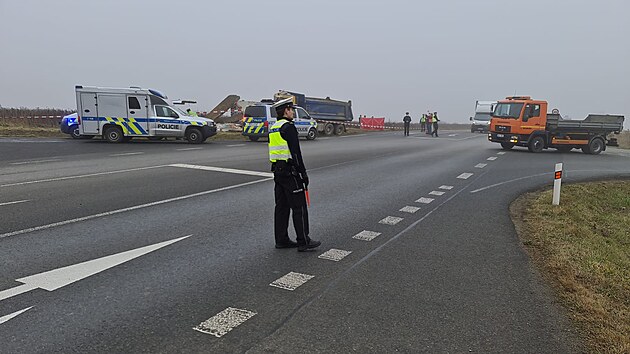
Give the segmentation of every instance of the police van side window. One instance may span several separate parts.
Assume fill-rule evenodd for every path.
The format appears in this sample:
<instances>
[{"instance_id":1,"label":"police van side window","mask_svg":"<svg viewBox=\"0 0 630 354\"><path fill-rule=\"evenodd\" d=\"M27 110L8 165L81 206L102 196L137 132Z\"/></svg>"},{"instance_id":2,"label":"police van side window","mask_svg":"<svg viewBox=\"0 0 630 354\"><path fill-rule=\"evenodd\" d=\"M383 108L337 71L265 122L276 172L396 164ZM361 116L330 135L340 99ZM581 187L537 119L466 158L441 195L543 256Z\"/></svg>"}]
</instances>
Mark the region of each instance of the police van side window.
<instances>
[{"instance_id":1,"label":"police van side window","mask_svg":"<svg viewBox=\"0 0 630 354\"><path fill-rule=\"evenodd\" d=\"M180 118L179 117L175 111L170 108L166 106L155 106L156 114L159 117Z\"/></svg>"},{"instance_id":2,"label":"police van side window","mask_svg":"<svg viewBox=\"0 0 630 354\"><path fill-rule=\"evenodd\" d=\"M299 109L299 118L302 119L310 119L310 117L306 111L304 109L300 108Z\"/></svg>"},{"instance_id":3,"label":"police van side window","mask_svg":"<svg viewBox=\"0 0 630 354\"><path fill-rule=\"evenodd\" d=\"M128 101L129 109L141 109L140 104L137 98L135 97L128 97Z\"/></svg>"},{"instance_id":4,"label":"police van side window","mask_svg":"<svg viewBox=\"0 0 630 354\"><path fill-rule=\"evenodd\" d=\"M277 112L275 108L273 107L271 107L270 110L270 114L272 118L278 118Z\"/></svg>"}]
</instances>

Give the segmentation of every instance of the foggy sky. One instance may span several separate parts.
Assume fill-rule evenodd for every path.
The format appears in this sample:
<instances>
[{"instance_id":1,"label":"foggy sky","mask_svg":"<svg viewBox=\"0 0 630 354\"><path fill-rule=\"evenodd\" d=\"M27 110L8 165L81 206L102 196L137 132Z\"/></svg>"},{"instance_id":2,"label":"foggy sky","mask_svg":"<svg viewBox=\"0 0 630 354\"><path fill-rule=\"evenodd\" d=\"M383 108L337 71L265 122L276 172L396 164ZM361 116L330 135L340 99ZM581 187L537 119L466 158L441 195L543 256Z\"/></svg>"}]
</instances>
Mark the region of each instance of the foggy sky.
<instances>
[{"instance_id":1,"label":"foggy sky","mask_svg":"<svg viewBox=\"0 0 630 354\"><path fill-rule=\"evenodd\" d=\"M480 0L406 1L336 0L152 1L67 1L0 0L0 104L4 107L40 107L75 108L74 84L117 87L139 86L159 89L173 98L197 98L196 110L208 111L228 94L237 94L248 101L269 97L281 88L313 96L352 100L355 117L362 113L399 121L407 110L415 120L426 110L439 111L444 122L468 122L476 100L497 100L516 93L545 100L573 119L582 119L589 113L617 113L626 115L626 128L630 126L630 1L620 0L536 0L520 1Z\"/></svg>"}]
</instances>

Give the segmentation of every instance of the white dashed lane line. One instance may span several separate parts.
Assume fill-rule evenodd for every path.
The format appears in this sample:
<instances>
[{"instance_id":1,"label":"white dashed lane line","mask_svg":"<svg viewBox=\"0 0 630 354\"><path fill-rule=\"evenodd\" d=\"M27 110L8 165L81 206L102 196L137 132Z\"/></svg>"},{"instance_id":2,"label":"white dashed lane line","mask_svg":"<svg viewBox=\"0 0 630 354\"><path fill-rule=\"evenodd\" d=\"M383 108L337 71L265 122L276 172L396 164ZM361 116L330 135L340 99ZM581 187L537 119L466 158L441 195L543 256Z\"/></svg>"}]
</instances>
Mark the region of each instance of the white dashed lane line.
<instances>
[{"instance_id":1,"label":"white dashed lane line","mask_svg":"<svg viewBox=\"0 0 630 354\"><path fill-rule=\"evenodd\" d=\"M273 177L273 173L266 172L262 172L236 169L215 167L209 166L196 165L184 164L172 164L171 167L185 168L192 169L209 171L239 174L256 176L265 177Z\"/></svg>"},{"instance_id":2,"label":"white dashed lane line","mask_svg":"<svg viewBox=\"0 0 630 354\"><path fill-rule=\"evenodd\" d=\"M398 211L409 213L414 213L421 209L418 207L410 206L406 206L402 208Z\"/></svg>"},{"instance_id":3,"label":"white dashed lane line","mask_svg":"<svg viewBox=\"0 0 630 354\"><path fill-rule=\"evenodd\" d=\"M453 188L453 186L452 186L443 185L439 187L439 189L448 190L452 190Z\"/></svg>"},{"instance_id":4,"label":"white dashed lane line","mask_svg":"<svg viewBox=\"0 0 630 354\"><path fill-rule=\"evenodd\" d=\"M335 261L339 261L346 257L347 256L352 253L352 251L348 251L336 249L331 249L318 256L318 258L328 260Z\"/></svg>"},{"instance_id":5,"label":"white dashed lane line","mask_svg":"<svg viewBox=\"0 0 630 354\"><path fill-rule=\"evenodd\" d=\"M257 313L247 310L229 307L193 328L195 330L207 334L213 335L219 338L226 334L252 317Z\"/></svg>"},{"instance_id":6,"label":"white dashed lane line","mask_svg":"<svg viewBox=\"0 0 630 354\"><path fill-rule=\"evenodd\" d=\"M29 310L34 306L32 306L27 308L26 308L16 312L9 314L5 316L0 317L0 324L4 323L12 319Z\"/></svg>"},{"instance_id":7,"label":"white dashed lane line","mask_svg":"<svg viewBox=\"0 0 630 354\"><path fill-rule=\"evenodd\" d=\"M245 144L234 144L230 145L227 145L227 147L236 147L245 146Z\"/></svg>"},{"instance_id":8,"label":"white dashed lane line","mask_svg":"<svg viewBox=\"0 0 630 354\"><path fill-rule=\"evenodd\" d=\"M399 222L403 220L403 218L391 216L388 216L378 222L381 224L390 225L395 225L399 223Z\"/></svg>"},{"instance_id":9,"label":"white dashed lane line","mask_svg":"<svg viewBox=\"0 0 630 354\"><path fill-rule=\"evenodd\" d=\"M475 168L483 168L487 166L488 165L484 163L480 163L476 165L475 164Z\"/></svg>"},{"instance_id":10,"label":"white dashed lane line","mask_svg":"<svg viewBox=\"0 0 630 354\"><path fill-rule=\"evenodd\" d=\"M113 154L109 155L110 157L127 156L137 155L144 154L144 152L127 152L129 153L125 153Z\"/></svg>"},{"instance_id":11,"label":"white dashed lane line","mask_svg":"<svg viewBox=\"0 0 630 354\"><path fill-rule=\"evenodd\" d=\"M497 155L503 155L507 152L503 151L499 151L501 152L497 152Z\"/></svg>"},{"instance_id":12,"label":"white dashed lane line","mask_svg":"<svg viewBox=\"0 0 630 354\"><path fill-rule=\"evenodd\" d=\"M352 237L355 239L366 241L371 241L375 238L382 234L379 232L370 231L366 230L364 230Z\"/></svg>"},{"instance_id":13,"label":"white dashed lane line","mask_svg":"<svg viewBox=\"0 0 630 354\"><path fill-rule=\"evenodd\" d=\"M434 201L434 199L432 198L421 197L421 198L415 201L415 202L424 204L428 204Z\"/></svg>"},{"instance_id":14,"label":"white dashed lane line","mask_svg":"<svg viewBox=\"0 0 630 354\"><path fill-rule=\"evenodd\" d=\"M200 150L204 148L199 147L193 147L191 148L180 148L175 150L180 151L185 151Z\"/></svg>"},{"instance_id":15,"label":"white dashed lane line","mask_svg":"<svg viewBox=\"0 0 630 354\"><path fill-rule=\"evenodd\" d=\"M28 202L31 200L18 200L20 201L16 201L0 203L0 206L10 205L22 203Z\"/></svg>"},{"instance_id":16,"label":"white dashed lane line","mask_svg":"<svg viewBox=\"0 0 630 354\"><path fill-rule=\"evenodd\" d=\"M495 156L491 156L493 157L488 157L487 160L489 161L493 161L497 159L497 157Z\"/></svg>"},{"instance_id":17,"label":"white dashed lane line","mask_svg":"<svg viewBox=\"0 0 630 354\"><path fill-rule=\"evenodd\" d=\"M291 291L293 291L315 276L310 275L293 272L291 272L269 284L271 286Z\"/></svg>"},{"instance_id":18,"label":"white dashed lane line","mask_svg":"<svg viewBox=\"0 0 630 354\"><path fill-rule=\"evenodd\" d=\"M470 178L473 174L474 173L463 173L456 177L459 179L466 179Z\"/></svg>"},{"instance_id":19,"label":"white dashed lane line","mask_svg":"<svg viewBox=\"0 0 630 354\"><path fill-rule=\"evenodd\" d=\"M62 159L55 158L55 159L38 160L26 161L9 163L12 165L34 164L39 163L52 162L59 161Z\"/></svg>"},{"instance_id":20,"label":"white dashed lane line","mask_svg":"<svg viewBox=\"0 0 630 354\"><path fill-rule=\"evenodd\" d=\"M440 196L444 195L446 193L442 191L433 191L429 193L429 195Z\"/></svg>"}]
</instances>

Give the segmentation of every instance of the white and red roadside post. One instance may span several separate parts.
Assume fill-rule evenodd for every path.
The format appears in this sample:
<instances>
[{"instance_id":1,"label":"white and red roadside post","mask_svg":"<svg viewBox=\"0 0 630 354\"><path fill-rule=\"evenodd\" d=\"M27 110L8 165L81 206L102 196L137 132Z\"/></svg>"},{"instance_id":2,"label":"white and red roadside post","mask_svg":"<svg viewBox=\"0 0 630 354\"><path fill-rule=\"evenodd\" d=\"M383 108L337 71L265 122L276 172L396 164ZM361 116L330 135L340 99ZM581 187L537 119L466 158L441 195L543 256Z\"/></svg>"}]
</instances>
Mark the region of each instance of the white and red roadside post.
<instances>
[{"instance_id":1,"label":"white and red roadside post","mask_svg":"<svg viewBox=\"0 0 630 354\"><path fill-rule=\"evenodd\" d=\"M552 205L559 205L560 200L561 182L562 177L563 163L556 163L555 168L554 179L553 196Z\"/></svg>"}]
</instances>

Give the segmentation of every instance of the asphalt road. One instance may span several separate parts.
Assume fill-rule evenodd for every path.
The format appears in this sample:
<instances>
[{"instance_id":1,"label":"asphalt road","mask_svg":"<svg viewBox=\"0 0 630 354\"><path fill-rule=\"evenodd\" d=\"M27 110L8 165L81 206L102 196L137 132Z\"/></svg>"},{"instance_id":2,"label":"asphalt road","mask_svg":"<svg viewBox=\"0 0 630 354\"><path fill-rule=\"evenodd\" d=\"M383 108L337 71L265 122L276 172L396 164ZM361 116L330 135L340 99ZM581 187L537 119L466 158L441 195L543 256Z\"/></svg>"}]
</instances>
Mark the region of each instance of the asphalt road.
<instances>
[{"instance_id":1,"label":"asphalt road","mask_svg":"<svg viewBox=\"0 0 630 354\"><path fill-rule=\"evenodd\" d=\"M304 141L302 145L311 182L311 236L324 244L315 252L299 253L292 249L278 250L273 247L273 183L269 177L266 143L216 142L193 146L180 142L138 142L114 145L96 141L76 141L68 139L0 139L0 353L130 352L164 353L285 352L574 352L579 344L574 330L524 253L509 217L507 207L519 194L552 183L554 163L564 162L563 182L618 176L630 177L630 155L613 149L598 156L548 151L536 155L519 148L504 153L497 144L488 143L483 134L443 131L440 138L389 132Z\"/></svg>"}]
</instances>

